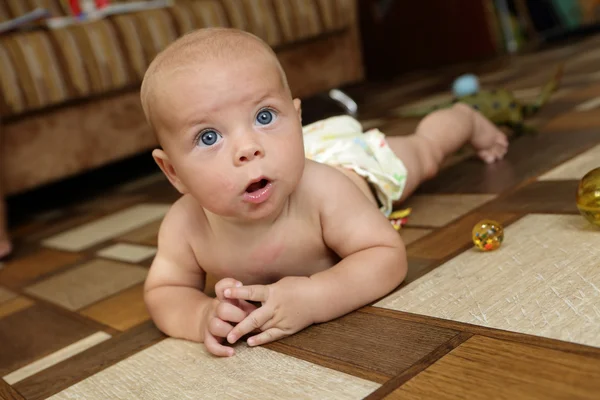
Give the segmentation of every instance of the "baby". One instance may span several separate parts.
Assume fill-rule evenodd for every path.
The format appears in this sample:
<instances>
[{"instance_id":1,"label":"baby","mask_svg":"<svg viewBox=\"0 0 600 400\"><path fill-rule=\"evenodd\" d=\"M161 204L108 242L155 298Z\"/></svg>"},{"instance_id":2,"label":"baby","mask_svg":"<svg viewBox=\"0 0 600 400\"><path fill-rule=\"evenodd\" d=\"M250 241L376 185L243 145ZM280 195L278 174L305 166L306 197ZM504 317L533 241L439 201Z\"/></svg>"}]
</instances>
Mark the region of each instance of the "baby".
<instances>
[{"instance_id":1,"label":"baby","mask_svg":"<svg viewBox=\"0 0 600 400\"><path fill-rule=\"evenodd\" d=\"M434 176L445 157L470 142L483 160L490 163L504 156L508 145L505 135L473 109L459 104L426 117L412 136L386 138L377 129L364 133L358 121L346 116L334 117L302 128L300 99L293 99L283 70L274 52L260 38L235 29L211 28L189 33L170 45L152 61L142 82L141 101L147 119L162 147L153 151L154 159L174 187L182 194L166 214L158 236L158 250L145 285L145 301L156 326L170 336L203 343L210 354L230 357L235 351L230 345L252 332L246 343L253 347L291 335L310 325L334 319L374 301L393 291L403 280L407 271L407 257L400 236L387 218L394 206L406 199L421 182ZM207 273L217 278L215 299L204 294Z\"/></svg>"}]
</instances>

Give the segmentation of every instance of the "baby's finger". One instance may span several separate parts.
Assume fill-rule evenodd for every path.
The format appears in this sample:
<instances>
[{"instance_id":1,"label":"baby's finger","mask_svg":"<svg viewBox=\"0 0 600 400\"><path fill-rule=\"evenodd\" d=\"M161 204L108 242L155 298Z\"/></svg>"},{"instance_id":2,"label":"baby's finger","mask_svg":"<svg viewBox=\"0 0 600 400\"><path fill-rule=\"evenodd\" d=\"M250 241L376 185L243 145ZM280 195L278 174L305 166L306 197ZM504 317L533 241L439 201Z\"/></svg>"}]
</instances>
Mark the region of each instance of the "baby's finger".
<instances>
[{"instance_id":1,"label":"baby's finger","mask_svg":"<svg viewBox=\"0 0 600 400\"><path fill-rule=\"evenodd\" d=\"M225 298L233 299L248 300L248 301L265 302L268 300L269 292L269 287L265 285L248 285L250 286L235 287L231 287L224 290Z\"/></svg>"},{"instance_id":2,"label":"baby's finger","mask_svg":"<svg viewBox=\"0 0 600 400\"><path fill-rule=\"evenodd\" d=\"M215 291L216 297L220 300L224 300L225 298L223 293L225 289L232 287L238 287L242 286L242 283L232 278L226 278L219 280L215 285Z\"/></svg>"},{"instance_id":3,"label":"baby's finger","mask_svg":"<svg viewBox=\"0 0 600 400\"><path fill-rule=\"evenodd\" d=\"M243 310L235 305L228 303L223 302L218 305L216 312L216 316L222 320L236 323L241 322L245 318L246 318L249 313Z\"/></svg>"},{"instance_id":4,"label":"baby's finger","mask_svg":"<svg viewBox=\"0 0 600 400\"><path fill-rule=\"evenodd\" d=\"M238 304L240 308L248 314L249 314L258 308L257 306L244 300L236 300L239 302Z\"/></svg>"},{"instance_id":5,"label":"baby's finger","mask_svg":"<svg viewBox=\"0 0 600 400\"><path fill-rule=\"evenodd\" d=\"M210 333L214 336L222 338L225 338L233 328L233 326L222 320L218 318L212 318L209 324L208 328Z\"/></svg>"},{"instance_id":6,"label":"baby's finger","mask_svg":"<svg viewBox=\"0 0 600 400\"><path fill-rule=\"evenodd\" d=\"M252 337L248 338L247 342L249 346L256 346L265 344L274 341L279 340L287 335L280 329L276 328L272 328L264 331Z\"/></svg>"},{"instance_id":7,"label":"baby's finger","mask_svg":"<svg viewBox=\"0 0 600 400\"><path fill-rule=\"evenodd\" d=\"M251 313L242 321L237 324L231 331L227 337L228 343L235 343L239 338L260 328L273 317L272 311L264 307L262 307L257 309Z\"/></svg>"},{"instance_id":8,"label":"baby's finger","mask_svg":"<svg viewBox=\"0 0 600 400\"><path fill-rule=\"evenodd\" d=\"M216 356L223 357L229 357L234 355L234 349L230 347L224 346L217 341L213 335L208 332L206 332L204 340L204 344L208 351L212 354Z\"/></svg>"}]
</instances>

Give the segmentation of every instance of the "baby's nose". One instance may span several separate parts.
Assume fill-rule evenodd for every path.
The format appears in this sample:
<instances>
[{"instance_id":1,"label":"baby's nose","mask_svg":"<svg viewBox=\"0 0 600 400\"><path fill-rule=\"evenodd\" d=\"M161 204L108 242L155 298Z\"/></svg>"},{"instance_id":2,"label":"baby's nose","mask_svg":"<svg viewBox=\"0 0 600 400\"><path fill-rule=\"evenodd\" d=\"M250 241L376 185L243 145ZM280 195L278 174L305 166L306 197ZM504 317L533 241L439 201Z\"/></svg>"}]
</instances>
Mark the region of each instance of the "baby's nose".
<instances>
[{"instance_id":1,"label":"baby's nose","mask_svg":"<svg viewBox=\"0 0 600 400\"><path fill-rule=\"evenodd\" d=\"M256 143L249 143L242 147L241 147L236 155L236 161L240 164L246 163L253 160L253 159L258 158L264 156L264 151L260 145Z\"/></svg>"}]
</instances>

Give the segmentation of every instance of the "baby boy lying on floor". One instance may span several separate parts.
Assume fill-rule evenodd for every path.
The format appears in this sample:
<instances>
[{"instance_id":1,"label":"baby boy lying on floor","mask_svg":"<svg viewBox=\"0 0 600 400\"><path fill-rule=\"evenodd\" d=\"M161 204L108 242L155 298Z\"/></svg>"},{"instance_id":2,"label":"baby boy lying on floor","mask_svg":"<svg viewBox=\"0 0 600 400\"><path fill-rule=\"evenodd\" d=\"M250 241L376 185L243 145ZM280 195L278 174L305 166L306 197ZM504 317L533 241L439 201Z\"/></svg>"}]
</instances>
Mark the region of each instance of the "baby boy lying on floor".
<instances>
[{"instance_id":1,"label":"baby boy lying on floor","mask_svg":"<svg viewBox=\"0 0 600 400\"><path fill-rule=\"evenodd\" d=\"M460 104L431 114L422 121L412 136L387 138L376 129L363 133L360 123L347 116L336 117L301 127L301 100L293 99L283 70L272 50L260 38L235 29L209 28L183 36L157 56L148 69L142 85L141 100L147 119L162 146L152 152L155 160L174 187L182 194L167 213L159 232L158 250L145 285L145 301L155 324L168 335L203 343L216 356L232 356L235 350L230 345L256 330L246 343L253 347L291 335L310 325L332 320L386 295L401 283L407 272L407 260L402 240L387 218L393 208L413 192L419 184L435 175L445 157L470 142L487 163L502 158L507 150L507 139L495 126L471 108ZM216 299L203 294L207 273L217 277Z\"/></svg>"}]
</instances>

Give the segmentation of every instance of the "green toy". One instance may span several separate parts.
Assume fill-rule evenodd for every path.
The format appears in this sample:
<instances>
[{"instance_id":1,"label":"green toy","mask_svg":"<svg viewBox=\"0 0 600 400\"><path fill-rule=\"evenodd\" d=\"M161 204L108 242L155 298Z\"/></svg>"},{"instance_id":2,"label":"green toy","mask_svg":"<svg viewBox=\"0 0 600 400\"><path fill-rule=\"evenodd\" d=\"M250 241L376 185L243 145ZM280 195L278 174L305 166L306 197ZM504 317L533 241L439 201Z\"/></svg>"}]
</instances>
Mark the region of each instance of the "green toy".
<instances>
[{"instance_id":1,"label":"green toy","mask_svg":"<svg viewBox=\"0 0 600 400\"><path fill-rule=\"evenodd\" d=\"M491 121L497 125L510 127L517 136L527 133L534 133L536 128L526 125L524 120L534 114L549 100L551 96L558 88L562 77L563 67L561 64L557 69L552 79L542 87L542 90L536 101L530 104L525 104L516 99L512 92L505 89L489 90L482 90L476 93L460 97L455 97L448 101L431 106L420 108L416 108L395 112L394 115L401 117L423 117L436 110L450 107L459 102L467 104L478 110Z\"/></svg>"}]
</instances>

